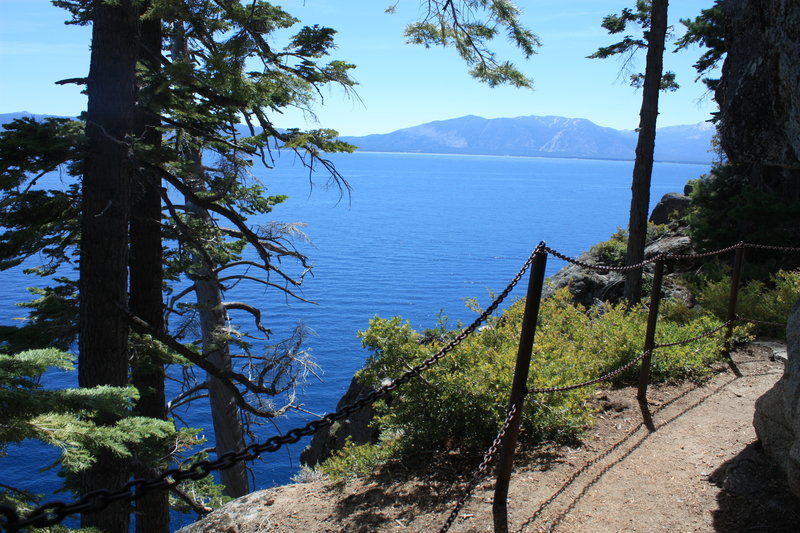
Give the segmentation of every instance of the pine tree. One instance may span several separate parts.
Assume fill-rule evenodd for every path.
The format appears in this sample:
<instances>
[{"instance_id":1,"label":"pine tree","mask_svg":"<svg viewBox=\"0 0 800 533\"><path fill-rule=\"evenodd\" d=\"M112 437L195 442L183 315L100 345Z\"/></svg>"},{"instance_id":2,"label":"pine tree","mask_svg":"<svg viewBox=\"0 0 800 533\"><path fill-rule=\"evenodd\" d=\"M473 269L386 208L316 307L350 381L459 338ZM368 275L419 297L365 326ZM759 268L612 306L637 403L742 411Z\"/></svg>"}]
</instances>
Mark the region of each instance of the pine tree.
<instances>
[{"instance_id":1,"label":"pine tree","mask_svg":"<svg viewBox=\"0 0 800 533\"><path fill-rule=\"evenodd\" d=\"M293 389L309 364L299 346L302 335L277 350L247 341L247 329L228 326L229 310L249 313L263 341L269 331L261 322L261 310L245 302L223 301L227 283L255 282L293 295L301 280L286 273L278 260L291 257L307 272L308 262L290 243L294 228L282 226L253 227L247 218L267 213L285 197L266 195L263 185L253 182L248 170L256 159L269 168L273 149L293 152L312 170L322 167L344 188L348 187L324 153L353 150L331 130L277 130L269 116L287 106L311 108L322 85L354 86L348 74L354 66L342 61L326 61L336 31L319 25L302 26L283 49L272 48L267 38L272 32L292 27L299 21L268 2L151 0L147 1L57 0L53 3L69 9L76 24L93 24L92 63L86 83L90 104L83 121L17 121L0 138L0 163L14 178L1 184L4 234L0 236L0 268L11 268L40 252L50 260L35 270L57 282L32 303L28 326L0 331L1 348L8 352L38 344L68 347L79 333L79 383L88 391L102 385L128 389L129 377L138 389L124 410L100 411L91 421L99 435L126 426L130 440L154 450L136 461L116 443L99 439L82 474L82 491L123 484L130 475L147 475L162 464L164 434L177 435L164 414L163 365L183 360L207 372L206 384L196 384L167 405L172 408L200 398L199 390L214 384L243 416L275 417L293 406ZM434 6L430 12L449 28L435 35L425 23L408 29L415 43L454 45L478 78L492 84L530 85L510 63L499 63L485 44L502 25L528 56L539 42L518 23L518 9L508 2L470 2ZM215 313L199 344L181 324L169 326L158 311L165 305L156 290L162 281L191 280L191 290L174 295L166 311L171 316ZM137 503L137 531L166 531L165 497L154 496ZM83 523L109 531L127 531L127 507L121 505L84 517ZM34 186L38 176L65 164L77 182L64 191L43 191ZM186 57L175 56L164 46L163 31L185 23ZM239 354L250 356L246 374L230 359ZM67 276L74 260L79 260L81 277L77 284ZM464 17L474 8L488 15L483 23ZM283 403L266 403L260 398L286 395ZM195 303L180 305L189 291L198 294ZM32 208L46 210L41 219L31 220ZM183 204L176 204L166 185L183 197ZM244 259L243 250L252 247L256 260ZM212 298L202 297L203 287L214 286ZM253 69L249 59L256 59L263 68Z\"/></svg>"},{"instance_id":2,"label":"pine tree","mask_svg":"<svg viewBox=\"0 0 800 533\"><path fill-rule=\"evenodd\" d=\"M636 39L628 35L620 42L600 49L589 58L604 58L619 54L631 54L646 47L647 53L645 74L632 74L632 85L642 87L642 100L632 184L632 191L628 230L629 234L625 262L626 266L643 262L649 209L650 189L654 155L659 94L661 90L677 90L673 72L663 73L663 56L667 32L668 0L637 0L635 10L625 8L620 15L608 15L601 25L612 34L623 33L630 22L643 27L643 39ZM642 269L633 269L627 273L624 296L631 306L640 301L642 289Z\"/></svg>"}]
</instances>

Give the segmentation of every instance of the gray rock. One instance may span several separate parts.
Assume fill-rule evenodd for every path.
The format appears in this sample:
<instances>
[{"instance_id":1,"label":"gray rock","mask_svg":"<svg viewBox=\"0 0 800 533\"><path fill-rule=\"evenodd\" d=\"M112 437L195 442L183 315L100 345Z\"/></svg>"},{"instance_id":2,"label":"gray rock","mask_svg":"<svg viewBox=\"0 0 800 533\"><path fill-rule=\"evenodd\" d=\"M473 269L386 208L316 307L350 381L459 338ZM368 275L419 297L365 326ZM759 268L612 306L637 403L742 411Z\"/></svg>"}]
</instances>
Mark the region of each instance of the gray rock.
<instances>
[{"instance_id":1,"label":"gray rock","mask_svg":"<svg viewBox=\"0 0 800 533\"><path fill-rule=\"evenodd\" d=\"M690 206L691 200L687 195L671 192L664 195L652 211L649 221L656 224L667 224L673 220L680 217L686 213Z\"/></svg>"},{"instance_id":2,"label":"gray rock","mask_svg":"<svg viewBox=\"0 0 800 533\"><path fill-rule=\"evenodd\" d=\"M758 339L752 342L752 344L764 346L768 348L772 351L772 359L785 364L788 360L787 347L785 343L781 341L773 339L761 338L763 339Z\"/></svg>"},{"instance_id":3,"label":"gray rock","mask_svg":"<svg viewBox=\"0 0 800 533\"><path fill-rule=\"evenodd\" d=\"M714 96L720 108L718 130L722 147L732 161L773 167L796 168L800 162L800 99L796 96L800 83L800 24L800 3L795 0L726 0L722 5L725 15L725 41L727 53L723 68L721 81Z\"/></svg>"},{"instance_id":4,"label":"gray rock","mask_svg":"<svg viewBox=\"0 0 800 533\"><path fill-rule=\"evenodd\" d=\"M800 498L800 301L791 310L787 325L787 361L784 367L784 374L773 388L756 401L754 420L754 427L766 453L786 472L788 484L793 493Z\"/></svg>"},{"instance_id":5,"label":"gray rock","mask_svg":"<svg viewBox=\"0 0 800 533\"><path fill-rule=\"evenodd\" d=\"M621 274L614 272L608 272L604 273L586 270L574 264L569 264L547 279L542 295L544 299L552 296L556 291L567 286L574 302L589 307L593 305L596 300L618 299L622 294L624 279ZM592 264L596 261L587 253L579 255L578 260Z\"/></svg>"},{"instance_id":6,"label":"gray rock","mask_svg":"<svg viewBox=\"0 0 800 533\"><path fill-rule=\"evenodd\" d=\"M647 246L644 251L645 259L650 259L661 254L673 255L690 254L694 253L694 251L691 240L687 235L670 235L655 241Z\"/></svg>"},{"instance_id":7,"label":"gray rock","mask_svg":"<svg viewBox=\"0 0 800 533\"><path fill-rule=\"evenodd\" d=\"M300 463L309 466L315 466L329 457L335 451L343 448L348 437L356 444L375 443L378 439L378 433L370 424L374 416L375 412L372 406L367 406L352 414L346 419L335 423L314 435L311 442L303 451L300 456ZM353 403L373 390L360 381L354 376L347 390L337 404L337 411L344 406Z\"/></svg>"}]
</instances>

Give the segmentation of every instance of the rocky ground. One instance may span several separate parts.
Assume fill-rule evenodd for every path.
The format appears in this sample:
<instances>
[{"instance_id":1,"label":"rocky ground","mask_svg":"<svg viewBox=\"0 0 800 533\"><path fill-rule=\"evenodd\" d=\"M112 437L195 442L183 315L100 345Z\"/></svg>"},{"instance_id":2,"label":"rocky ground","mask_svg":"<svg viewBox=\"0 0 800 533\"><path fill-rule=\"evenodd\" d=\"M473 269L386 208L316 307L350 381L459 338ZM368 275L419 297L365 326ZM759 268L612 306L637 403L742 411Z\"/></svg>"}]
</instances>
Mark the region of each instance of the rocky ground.
<instances>
[{"instance_id":1,"label":"rocky ground","mask_svg":"<svg viewBox=\"0 0 800 533\"><path fill-rule=\"evenodd\" d=\"M519 532L651 532L655 531L796 532L800 523L800 504L787 490L781 472L762 454L752 426L754 401L776 382L783 370L782 363L773 361L770 347L751 345L732 354L732 364L721 366L714 377L702 385L689 384L651 387L646 409L637 404L633 388L602 391L595 397L598 408L597 423L575 447L544 446L520 455L512 480L509 501L509 530ZM369 478L334 487L322 481L285 486L255 493L230 504L182 532L309 532L435 531L441 528L469 478L473 467L458 458L430 465L429 457L419 457L416 464L393 465ZM492 532L492 479L486 478L453 524L451 532Z\"/></svg>"}]
</instances>

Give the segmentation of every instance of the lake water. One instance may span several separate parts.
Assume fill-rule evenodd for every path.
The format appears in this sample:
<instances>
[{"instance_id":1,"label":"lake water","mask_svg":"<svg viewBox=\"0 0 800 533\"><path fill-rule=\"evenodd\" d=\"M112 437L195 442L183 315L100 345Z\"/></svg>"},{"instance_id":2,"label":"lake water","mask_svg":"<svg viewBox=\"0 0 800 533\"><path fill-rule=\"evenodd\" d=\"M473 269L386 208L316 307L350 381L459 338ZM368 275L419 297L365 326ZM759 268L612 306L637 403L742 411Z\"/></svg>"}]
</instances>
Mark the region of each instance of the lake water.
<instances>
[{"instance_id":1,"label":"lake water","mask_svg":"<svg viewBox=\"0 0 800 533\"><path fill-rule=\"evenodd\" d=\"M303 408L316 414L331 411L368 354L361 348L355 332L366 327L371 316L404 316L418 329L434 325L440 310L454 321L470 321L475 315L464 307L464 299L475 297L484 306L490 302L489 291L501 292L539 241L573 257L609 235L627 223L633 162L509 157L358 153L331 158L352 189L342 197L335 186L325 187L326 175L317 174L311 188L307 171L291 157L283 156L274 169L256 171L271 194L288 194L290 199L275 208L269 219L284 222L302 222L313 245L300 245L314 263L313 276L305 280L301 294L318 305L292 301L260 287L239 287L228 296L232 299L246 299L264 309L264 321L276 340L288 336L298 321L315 331L306 344L322 369L322 381L310 380L302 393ZM0 461L1 482L46 494L57 480L52 474L29 475L53 457L39 448L32 454L12 446L9 457ZM253 466L258 488L286 483L297 470L297 459L307 440L262 459ZM708 171L708 165L656 163L654 170L651 207L667 192L682 191L685 183ZM0 272L0 324L12 324L12 318L25 314L13 305L27 297L24 287L32 282L18 272ZM187 417L194 427L211 427L206 406L198 404ZM284 431L311 418L298 413L276 425ZM260 441L276 433L275 426L261 427ZM564 265L558 261L550 260L549 274ZM59 375L60 383L70 383L71 377ZM512 296L525 295L522 286Z\"/></svg>"}]
</instances>

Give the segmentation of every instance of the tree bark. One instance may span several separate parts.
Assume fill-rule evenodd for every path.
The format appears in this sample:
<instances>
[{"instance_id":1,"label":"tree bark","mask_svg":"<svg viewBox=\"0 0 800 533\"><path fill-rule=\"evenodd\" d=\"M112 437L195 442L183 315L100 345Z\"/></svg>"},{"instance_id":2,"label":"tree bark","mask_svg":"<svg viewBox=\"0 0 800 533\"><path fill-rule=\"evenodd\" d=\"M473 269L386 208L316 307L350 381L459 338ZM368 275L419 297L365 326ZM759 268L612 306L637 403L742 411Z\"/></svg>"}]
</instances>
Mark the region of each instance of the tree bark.
<instances>
[{"instance_id":1,"label":"tree bark","mask_svg":"<svg viewBox=\"0 0 800 533\"><path fill-rule=\"evenodd\" d=\"M197 272L193 279L203 339L203 352L206 360L220 370L226 371L232 369L232 364L228 341L222 337L228 324L227 313L223 305L221 287L217 275L213 270L214 265L203 264L201 259L197 253L194 260L202 265L197 268ZM219 379L207 374L207 387L214 429L215 447L218 457L228 452L241 450L245 446L244 429L241 419L241 414L233 394ZM250 492L245 462L238 462L231 467L220 471L220 477L226 495L233 497L240 497ZM185 183L194 192L202 192L205 187L200 177L202 173L202 152L195 148L188 148L183 155L194 163L195 175L185 177ZM175 58L188 56L187 44L182 26L177 25L172 45ZM188 214L208 225L212 224L211 216L207 210L187 199L185 202Z\"/></svg>"},{"instance_id":2,"label":"tree bark","mask_svg":"<svg viewBox=\"0 0 800 533\"><path fill-rule=\"evenodd\" d=\"M643 262L646 237L650 195L650 188L654 154L659 95L663 68L663 57L667 26L668 0L652 0L650 28L646 38L648 43L638 138L631 190L632 190L629 224L629 233L625 264L631 265ZM638 269L627 272L624 295L630 306L641 301L643 271Z\"/></svg>"},{"instance_id":3,"label":"tree bark","mask_svg":"<svg viewBox=\"0 0 800 533\"><path fill-rule=\"evenodd\" d=\"M131 131L135 98L135 78L139 36L138 27L138 10L131 0L121 0L114 6L100 0L93 2L93 26L90 70L87 82L88 104L86 118L87 148L82 197L79 325L79 383L82 388L100 385L126 386L128 382L128 321L126 312L128 281L128 238L131 180L130 151L127 137ZM96 463L81 476L81 492L124 485L129 475L129 465L109 452L100 452ZM81 527L95 527L105 532L127 533L129 521L128 503L118 502L97 513L82 515ZM107 417L100 422L113 423L113 419Z\"/></svg>"},{"instance_id":4,"label":"tree bark","mask_svg":"<svg viewBox=\"0 0 800 533\"><path fill-rule=\"evenodd\" d=\"M216 274L205 266L199 268L194 283L203 340L203 352L207 361L222 371L231 371L232 365L228 341L223 338L228 321L227 313L223 305L221 287ZM241 450L245 447L244 432L240 411L230 390L217 378L207 374L207 382L215 439L215 448L218 457L228 452ZM225 487L225 494L232 497L240 497L250 492L245 462L238 462L230 468L220 471L221 482ZM187 210L191 215L207 224L212 224L208 211L186 200ZM200 168L200 152L195 155L198 169ZM192 187L198 192L198 185Z\"/></svg>"},{"instance_id":5,"label":"tree bark","mask_svg":"<svg viewBox=\"0 0 800 533\"><path fill-rule=\"evenodd\" d=\"M139 164L135 175L132 201L133 209L130 228L130 311L161 333L165 330L162 294L163 272L160 177L154 172ZM132 359L131 380L140 395L135 407L136 415L165 420L167 416L164 384L165 376L164 364L157 354L143 347ZM167 491L153 491L135 502L136 533L169 533L169 504ZM157 117L155 106L146 89L138 92L139 107L135 113L134 132L136 138L149 145L159 146L161 142L160 121ZM158 58L161 48L161 20L148 19L141 22L140 62L151 72L160 69ZM153 478L158 476L161 467L166 465L141 463L134 466L133 475L138 478ZM161 455L168 456L170 450L164 449Z\"/></svg>"}]
</instances>

